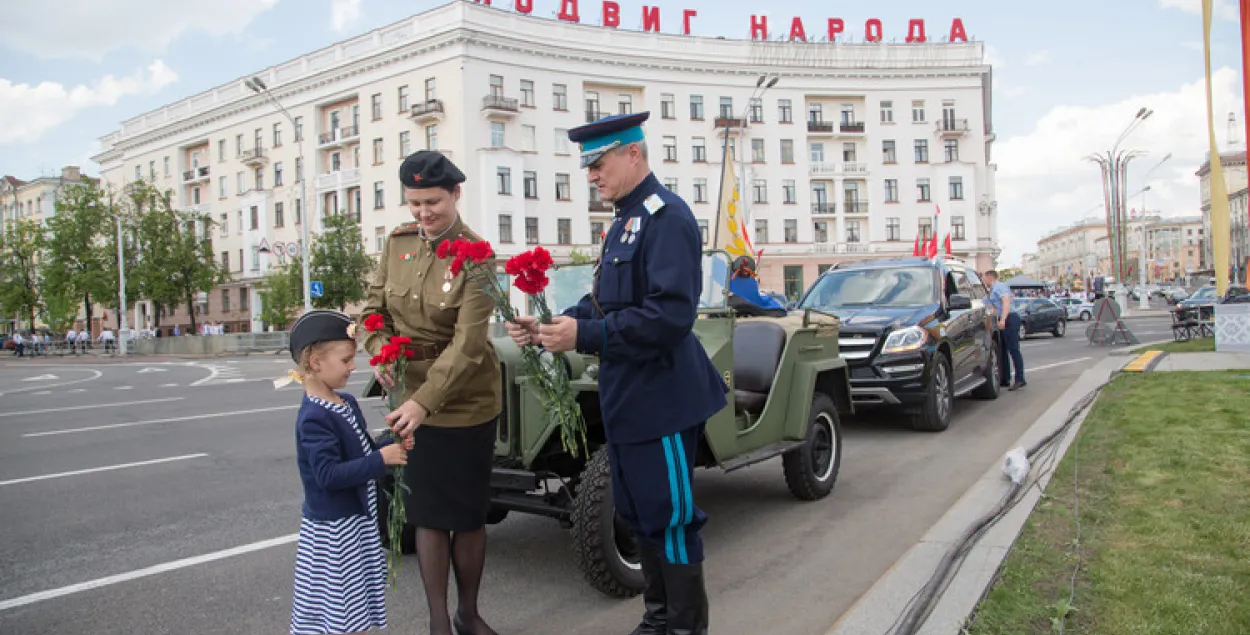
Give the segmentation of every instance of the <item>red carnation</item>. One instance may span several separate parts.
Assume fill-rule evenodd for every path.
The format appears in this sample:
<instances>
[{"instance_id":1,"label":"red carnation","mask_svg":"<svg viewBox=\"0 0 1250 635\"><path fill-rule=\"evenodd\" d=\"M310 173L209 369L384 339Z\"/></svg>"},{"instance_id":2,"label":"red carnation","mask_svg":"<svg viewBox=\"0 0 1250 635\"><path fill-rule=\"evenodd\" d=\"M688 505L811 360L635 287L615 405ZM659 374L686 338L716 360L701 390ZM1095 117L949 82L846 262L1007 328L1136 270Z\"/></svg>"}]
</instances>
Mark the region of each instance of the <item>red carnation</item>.
<instances>
[{"instance_id":1,"label":"red carnation","mask_svg":"<svg viewBox=\"0 0 1250 635\"><path fill-rule=\"evenodd\" d=\"M385 320L382 315L375 313L366 317L363 323L365 329L370 332L375 332L382 329L385 324Z\"/></svg>"},{"instance_id":2,"label":"red carnation","mask_svg":"<svg viewBox=\"0 0 1250 635\"><path fill-rule=\"evenodd\" d=\"M532 250L533 256L533 260L530 266L536 269L541 273L545 272L553 264L553 260L549 252L541 246L537 246Z\"/></svg>"},{"instance_id":3,"label":"red carnation","mask_svg":"<svg viewBox=\"0 0 1250 635\"><path fill-rule=\"evenodd\" d=\"M443 240L438 246L436 250L436 256L440 259L444 259L448 257L451 246L451 241Z\"/></svg>"},{"instance_id":4,"label":"red carnation","mask_svg":"<svg viewBox=\"0 0 1250 635\"><path fill-rule=\"evenodd\" d=\"M469 259L477 263L483 263L494 254L493 249L488 241L477 241L470 244L467 249Z\"/></svg>"},{"instance_id":5,"label":"red carnation","mask_svg":"<svg viewBox=\"0 0 1250 635\"><path fill-rule=\"evenodd\" d=\"M380 355L376 355L370 358L369 363L372 366L377 366L382 363L382 359Z\"/></svg>"},{"instance_id":6,"label":"red carnation","mask_svg":"<svg viewBox=\"0 0 1250 635\"><path fill-rule=\"evenodd\" d=\"M392 336L390 339L390 343L399 346L411 344L412 342L411 338L404 336Z\"/></svg>"},{"instance_id":7,"label":"red carnation","mask_svg":"<svg viewBox=\"0 0 1250 635\"><path fill-rule=\"evenodd\" d=\"M415 356L415 351L408 349L404 349L402 352L404 357L408 359L413 359Z\"/></svg>"},{"instance_id":8,"label":"red carnation","mask_svg":"<svg viewBox=\"0 0 1250 635\"><path fill-rule=\"evenodd\" d=\"M511 257L505 264L505 272L509 275L520 275L522 271L528 268L532 258L531 252L524 252Z\"/></svg>"}]
</instances>

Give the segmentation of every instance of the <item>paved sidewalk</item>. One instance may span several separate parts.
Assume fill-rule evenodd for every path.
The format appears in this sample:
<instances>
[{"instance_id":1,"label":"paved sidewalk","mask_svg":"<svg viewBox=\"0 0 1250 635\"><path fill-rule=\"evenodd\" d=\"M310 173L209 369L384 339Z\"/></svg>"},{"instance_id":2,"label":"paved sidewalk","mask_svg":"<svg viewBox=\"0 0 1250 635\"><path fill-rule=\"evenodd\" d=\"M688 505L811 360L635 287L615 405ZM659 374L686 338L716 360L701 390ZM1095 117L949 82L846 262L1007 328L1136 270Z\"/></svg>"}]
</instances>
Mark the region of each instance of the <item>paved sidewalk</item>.
<instances>
[{"instance_id":1,"label":"paved sidewalk","mask_svg":"<svg viewBox=\"0 0 1250 635\"><path fill-rule=\"evenodd\" d=\"M826 635L891 635L896 621L906 610L909 602L931 578L946 553L970 526L997 505L1011 485L1000 464L994 464L925 535L913 548L906 553L828 630ZM921 635L958 635L968 617L984 596L1050 479L1049 473L1037 480L1040 487L1031 487L1020 502L974 545L944 594L938 598L928 619L917 632ZM1083 373L1012 447L1027 448L1062 425L1075 405L1139 357L1111 356ZM1220 353L1180 353L1165 355L1152 362L1147 371L1208 371L1250 369L1250 354ZM1082 413L1059 445L1057 456L1063 457L1085 419Z\"/></svg>"}]
</instances>

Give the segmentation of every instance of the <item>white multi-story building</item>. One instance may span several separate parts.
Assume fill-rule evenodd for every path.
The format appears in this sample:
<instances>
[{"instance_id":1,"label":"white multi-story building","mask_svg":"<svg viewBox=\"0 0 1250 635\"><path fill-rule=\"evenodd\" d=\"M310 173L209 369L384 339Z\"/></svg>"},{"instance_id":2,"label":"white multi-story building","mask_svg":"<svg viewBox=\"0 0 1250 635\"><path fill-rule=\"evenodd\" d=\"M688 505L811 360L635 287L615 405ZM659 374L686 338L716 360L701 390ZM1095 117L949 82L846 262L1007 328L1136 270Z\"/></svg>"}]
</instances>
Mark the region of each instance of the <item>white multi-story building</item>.
<instances>
[{"instance_id":1,"label":"white multi-story building","mask_svg":"<svg viewBox=\"0 0 1250 635\"><path fill-rule=\"evenodd\" d=\"M916 234L928 239L939 204L939 243L951 232L954 253L988 269L997 255L989 66L984 63L982 43L841 44L736 40L626 31L531 17L478 4L455 2L256 73L295 120L295 126L240 79L126 121L120 130L105 136L99 160L106 180L117 185L142 177L174 190L180 204L205 211L221 224L214 231L215 249L234 277L231 283L209 295L207 318L258 329L255 283L298 239L302 213L299 180L305 177L313 232L325 214L343 212L359 219L369 252L378 252L388 231L408 219L396 173L404 156L421 148L444 151L469 177L459 209L467 222L507 256L541 243L563 259L575 250L594 256L613 207L595 200L566 131L603 115L650 110L647 139L656 176L690 202L710 245L715 220L725 125L742 172L744 196L756 247L762 249L761 284L797 297L822 269L840 260L911 255ZM779 77L777 84L754 100L759 76Z\"/></svg>"},{"instance_id":2,"label":"white multi-story building","mask_svg":"<svg viewBox=\"0 0 1250 635\"><path fill-rule=\"evenodd\" d=\"M60 176L39 176L27 182L11 175L0 177L0 232L10 224L20 220L42 222L54 216L56 212L56 203L62 187L83 182L80 169L76 165L62 168Z\"/></svg>"},{"instance_id":3,"label":"white multi-story building","mask_svg":"<svg viewBox=\"0 0 1250 635\"><path fill-rule=\"evenodd\" d=\"M1250 220L1247 216L1247 156L1245 151L1221 153L1221 162L1228 196L1230 216L1230 266L1237 269L1238 278L1246 280L1246 270L1250 268ZM1210 160L1206 160L1196 173L1200 180L1201 206L1205 236L1211 236ZM1214 265L1213 246L1210 240L1202 240L1200 272L1211 272Z\"/></svg>"}]
</instances>

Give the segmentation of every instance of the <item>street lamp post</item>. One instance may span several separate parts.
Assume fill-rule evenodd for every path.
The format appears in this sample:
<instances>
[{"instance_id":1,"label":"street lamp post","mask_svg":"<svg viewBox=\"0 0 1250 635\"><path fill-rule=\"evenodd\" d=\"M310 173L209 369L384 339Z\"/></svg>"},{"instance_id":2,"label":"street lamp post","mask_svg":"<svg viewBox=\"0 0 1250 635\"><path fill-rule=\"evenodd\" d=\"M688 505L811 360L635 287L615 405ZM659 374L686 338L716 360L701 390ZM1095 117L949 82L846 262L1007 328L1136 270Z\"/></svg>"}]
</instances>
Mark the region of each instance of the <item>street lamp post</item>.
<instances>
[{"instance_id":1,"label":"street lamp post","mask_svg":"<svg viewBox=\"0 0 1250 635\"><path fill-rule=\"evenodd\" d=\"M1141 238L1139 258L1139 279L1142 289L1139 293L1139 308L1144 310L1149 308L1149 293L1145 290L1146 280L1146 254L1147 248L1146 225L1146 192L1150 190L1149 179L1151 174L1172 157L1172 153L1168 153L1160 161L1147 171L1143 181L1142 195Z\"/></svg>"},{"instance_id":2,"label":"street lamp post","mask_svg":"<svg viewBox=\"0 0 1250 635\"><path fill-rule=\"evenodd\" d=\"M304 164L304 154L302 140L303 135L299 133L294 119L290 114L273 96L263 81L257 77L252 77L245 82L246 86L254 92L263 96L279 110L291 124L293 134L296 140L299 160L303 169L299 175L300 189L300 211L301 243L300 254L301 260L304 312L312 310L310 293L311 287L309 262L310 258L309 225L309 209L306 196L307 165Z\"/></svg>"},{"instance_id":3,"label":"street lamp post","mask_svg":"<svg viewBox=\"0 0 1250 635\"><path fill-rule=\"evenodd\" d=\"M1088 160L1098 163L1102 170L1109 245L1113 271L1117 281L1117 290L1124 290L1124 279L1127 275L1126 264L1127 237L1132 230L1124 227L1125 219L1125 201L1131 196L1126 196L1124 183L1126 176L1128 162L1142 153L1136 151L1120 150L1119 146L1138 126L1153 114L1153 110L1143 107L1135 114L1133 119L1117 138L1110 151L1091 155ZM1122 309L1127 308L1126 293L1116 293L1116 299Z\"/></svg>"}]
</instances>

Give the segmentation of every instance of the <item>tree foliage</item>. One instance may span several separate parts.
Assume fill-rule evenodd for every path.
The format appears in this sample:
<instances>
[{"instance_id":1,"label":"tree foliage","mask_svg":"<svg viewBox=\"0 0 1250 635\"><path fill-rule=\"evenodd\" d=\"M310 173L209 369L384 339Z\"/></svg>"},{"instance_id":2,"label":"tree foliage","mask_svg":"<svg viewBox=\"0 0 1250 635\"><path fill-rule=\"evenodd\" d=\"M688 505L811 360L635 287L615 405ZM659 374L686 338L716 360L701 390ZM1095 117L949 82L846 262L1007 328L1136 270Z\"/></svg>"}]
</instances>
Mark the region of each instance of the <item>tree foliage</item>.
<instances>
[{"instance_id":1,"label":"tree foliage","mask_svg":"<svg viewBox=\"0 0 1250 635\"><path fill-rule=\"evenodd\" d=\"M261 319L276 330L284 329L302 307L302 264L298 257L294 257L284 266L272 268L262 281L259 293L262 303Z\"/></svg>"},{"instance_id":2,"label":"tree foliage","mask_svg":"<svg viewBox=\"0 0 1250 635\"><path fill-rule=\"evenodd\" d=\"M40 308L40 290L42 286L38 265L39 256L43 249L45 234L41 222L25 219L5 223L4 233L0 238L0 304L7 315L18 315L27 318L28 328L33 330L36 311Z\"/></svg>"},{"instance_id":3,"label":"tree foliage","mask_svg":"<svg viewBox=\"0 0 1250 635\"><path fill-rule=\"evenodd\" d=\"M115 210L95 181L88 181L80 184L68 185L62 189L56 203L56 215L47 220L47 234L42 271L46 287L45 293L49 298L68 299L81 302L86 326L92 323L94 303L117 295L116 251L108 251L107 247L113 234Z\"/></svg>"},{"instance_id":4,"label":"tree foliage","mask_svg":"<svg viewBox=\"0 0 1250 635\"><path fill-rule=\"evenodd\" d=\"M590 254L577 249L574 249L569 252L569 264L574 265L591 264L595 262L595 257Z\"/></svg>"},{"instance_id":5,"label":"tree foliage","mask_svg":"<svg viewBox=\"0 0 1250 635\"><path fill-rule=\"evenodd\" d=\"M310 270L311 281L322 282L323 296L310 299L315 308L331 308L341 310L348 304L363 301L367 295L367 282L376 262L366 253L360 228L353 217L341 213L325 216L325 229L313 242L311 251Z\"/></svg>"},{"instance_id":6,"label":"tree foliage","mask_svg":"<svg viewBox=\"0 0 1250 635\"><path fill-rule=\"evenodd\" d=\"M79 306L77 300L74 296L44 291L40 315L42 319L54 333L63 334L73 327L78 315Z\"/></svg>"}]
</instances>

